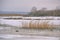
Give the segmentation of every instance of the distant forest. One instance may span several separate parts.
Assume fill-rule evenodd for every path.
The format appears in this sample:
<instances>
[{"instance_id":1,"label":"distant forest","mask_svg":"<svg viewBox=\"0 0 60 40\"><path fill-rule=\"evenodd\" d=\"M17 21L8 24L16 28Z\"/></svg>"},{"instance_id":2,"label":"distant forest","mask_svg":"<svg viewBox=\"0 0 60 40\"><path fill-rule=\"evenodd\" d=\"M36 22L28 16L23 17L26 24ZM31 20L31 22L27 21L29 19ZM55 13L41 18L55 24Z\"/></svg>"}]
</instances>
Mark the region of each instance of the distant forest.
<instances>
[{"instance_id":1,"label":"distant forest","mask_svg":"<svg viewBox=\"0 0 60 40\"><path fill-rule=\"evenodd\" d=\"M28 15L29 16L60 16L60 9L50 10L45 9L47 8L42 8L41 10L37 10L36 6L35 8L34 6L31 11Z\"/></svg>"}]
</instances>

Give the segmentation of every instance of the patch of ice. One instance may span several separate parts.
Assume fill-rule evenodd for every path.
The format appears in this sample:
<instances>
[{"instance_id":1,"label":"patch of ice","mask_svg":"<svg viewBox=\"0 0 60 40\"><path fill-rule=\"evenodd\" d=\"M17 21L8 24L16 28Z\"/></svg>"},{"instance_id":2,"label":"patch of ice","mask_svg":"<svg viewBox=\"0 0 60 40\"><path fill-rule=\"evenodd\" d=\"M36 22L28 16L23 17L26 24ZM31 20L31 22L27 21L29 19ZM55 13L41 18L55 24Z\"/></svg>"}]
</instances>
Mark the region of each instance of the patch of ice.
<instances>
[{"instance_id":1,"label":"patch of ice","mask_svg":"<svg viewBox=\"0 0 60 40\"><path fill-rule=\"evenodd\" d=\"M14 35L6 34L2 34L4 35L0 35L1 38L13 38L20 37L24 37L20 35Z\"/></svg>"},{"instance_id":2,"label":"patch of ice","mask_svg":"<svg viewBox=\"0 0 60 40\"><path fill-rule=\"evenodd\" d=\"M6 38L4 39L9 38L7 39L11 38L9 39L13 38L17 38L22 39L20 38L25 39L29 39L27 38L31 39L35 39L46 40L59 40L59 38L58 37L54 37L42 36L33 36L29 35L31 36L27 35L13 35L7 34L3 34L1 35L0 33L0 38Z\"/></svg>"},{"instance_id":3,"label":"patch of ice","mask_svg":"<svg viewBox=\"0 0 60 40\"><path fill-rule=\"evenodd\" d=\"M2 29L4 29L4 27L0 27L0 31Z\"/></svg>"}]
</instances>

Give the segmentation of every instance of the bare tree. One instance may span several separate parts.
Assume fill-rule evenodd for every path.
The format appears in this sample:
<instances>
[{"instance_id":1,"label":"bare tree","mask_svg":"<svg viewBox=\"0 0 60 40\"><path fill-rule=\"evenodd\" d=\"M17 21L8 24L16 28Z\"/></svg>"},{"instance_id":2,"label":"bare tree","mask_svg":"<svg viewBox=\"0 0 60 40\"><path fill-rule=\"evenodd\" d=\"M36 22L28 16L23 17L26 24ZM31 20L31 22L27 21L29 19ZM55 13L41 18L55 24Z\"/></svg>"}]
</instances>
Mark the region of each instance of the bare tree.
<instances>
[{"instance_id":1,"label":"bare tree","mask_svg":"<svg viewBox=\"0 0 60 40\"><path fill-rule=\"evenodd\" d=\"M37 10L37 8L36 7L32 7L31 12L36 12Z\"/></svg>"},{"instance_id":2,"label":"bare tree","mask_svg":"<svg viewBox=\"0 0 60 40\"><path fill-rule=\"evenodd\" d=\"M44 7L40 10L45 11L48 9Z\"/></svg>"}]
</instances>

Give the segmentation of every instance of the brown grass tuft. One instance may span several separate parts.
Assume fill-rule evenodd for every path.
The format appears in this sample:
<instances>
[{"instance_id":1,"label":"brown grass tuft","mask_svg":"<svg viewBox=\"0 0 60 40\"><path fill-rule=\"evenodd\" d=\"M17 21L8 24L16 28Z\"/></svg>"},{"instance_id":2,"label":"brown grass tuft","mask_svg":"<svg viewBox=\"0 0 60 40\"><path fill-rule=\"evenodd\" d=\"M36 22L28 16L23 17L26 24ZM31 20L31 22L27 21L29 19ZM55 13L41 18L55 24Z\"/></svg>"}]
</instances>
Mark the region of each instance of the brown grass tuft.
<instances>
[{"instance_id":1,"label":"brown grass tuft","mask_svg":"<svg viewBox=\"0 0 60 40\"><path fill-rule=\"evenodd\" d=\"M29 22L29 25L25 24L23 28L27 28L36 29L53 29L53 27L54 29L53 24L52 25L48 24L50 22L46 22L38 23L40 22L37 23Z\"/></svg>"}]
</instances>

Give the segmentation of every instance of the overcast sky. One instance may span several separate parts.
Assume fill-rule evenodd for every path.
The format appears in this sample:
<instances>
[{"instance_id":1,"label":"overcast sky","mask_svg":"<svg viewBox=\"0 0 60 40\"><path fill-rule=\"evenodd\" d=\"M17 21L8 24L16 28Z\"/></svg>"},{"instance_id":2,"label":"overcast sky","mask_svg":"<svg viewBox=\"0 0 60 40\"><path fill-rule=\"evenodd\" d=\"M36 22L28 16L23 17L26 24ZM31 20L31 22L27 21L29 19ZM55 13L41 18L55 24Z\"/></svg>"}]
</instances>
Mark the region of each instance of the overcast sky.
<instances>
[{"instance_id":1,"label":"overcast sky","mask_svg":"<svg viewBox=\"0 0 60 40\"><path fill-rule=\"evenodd\" d=\"M60 0L0 0L0 10L3 11L15 11L26 12L30 11L33 6L37 7L37 9L42 9L40 8L46 7L48 9L55 9L57 7L55 6L60 6Z\"/></svg>"}]
</instances>

